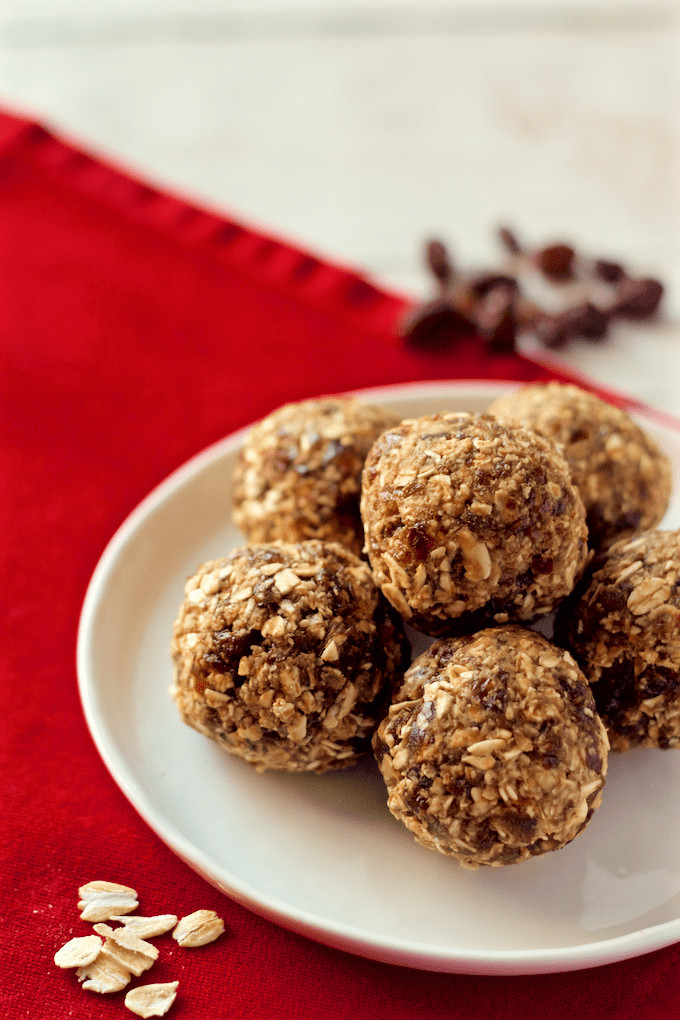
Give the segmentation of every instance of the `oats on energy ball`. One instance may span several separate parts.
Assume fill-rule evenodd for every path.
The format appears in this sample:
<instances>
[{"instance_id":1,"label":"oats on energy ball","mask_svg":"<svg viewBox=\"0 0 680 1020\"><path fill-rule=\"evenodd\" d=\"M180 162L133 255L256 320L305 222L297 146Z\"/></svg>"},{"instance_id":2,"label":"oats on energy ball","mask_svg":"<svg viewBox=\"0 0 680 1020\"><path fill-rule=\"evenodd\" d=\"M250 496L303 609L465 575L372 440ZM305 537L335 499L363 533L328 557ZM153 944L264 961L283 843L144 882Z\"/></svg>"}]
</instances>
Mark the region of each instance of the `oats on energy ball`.
<instances>
[{"instance_id":1,"label":"oats on energy ball","mask_svg":"<svg viewBox=\"0 0 680 1020\"><path fill-rule=\"evenodd\" d=\"M430 634L453 633L459 625L532 619L550 610L571 591L587 557L585 512L564 460L552 443L514 423L501 423L491 417L460 412L434 415L406 421L386 431L374 445L365 463L361 507L368 556L374 576L386 596L409 622Z\"/></svg>"},{"instance_id":2,"label":"oats on energy ball","mask_svg":"<svg viewBox=\"0 0 680 1020\"><path fill-rule=\"evenodd\" d=\"M575 655L592 685L597 706L608 729L612 748L620 752L635 746L680 748L680 531L651 530L614 543L594 565L596 569L586 590L574 605L568 605L558 616L558 631Z\"/></svg>"},{"instance_id":3,"label":"oats on energy ball","mask_svg":"<svg viewBox=\"0 0 680 1020\"><path fill-rule=\"evenodd\" d=\"M361 474L366 454L380 433L399 419L386 410L352 399L326 398L285 405L254 426L241 452L235 475L234 520L249 541L299 541L312 538L339 542L357 553L363 548L363 534L359 512Z\"/></svg>"},{"instance_id":4,"label":"oats on energy ball","mask_svg":"<svg viewBox=\"0 0 680 1020\"><path fill-rule=\"evenodd\" d=\"M172 649L175 682L171 692L184 721L256 767L298 771L322 771L350 766L368 749L378 716L396 681L401 680L408 650L401 621L374 586L367 563L336 544L312 540L295 544L278 543L252 545L233 551L228 557L204 564L186 584L185 598L174 626Z\"/></svg>"},{"instance_id":5,"label":"oats on energy ball","mask_svg":"<svg viewBox=\"0 0 680 1020\"><path fill-rule=\"evenodd\" d=\"M561 446L586 509L590 546L601 549L617 538L659 524L666 510L671 492L671 464L651 438L622 410L575 386L552 382L531 384L495 401L488 409L489 413L521 422Z\"/></svg>"},{"instance_id":6,"label":"oats on energy ball","mask_svg":"<svg viewBox=\"0 0 680 1020\"><path fill-rule=\"evenodd\" d=\"M588 684L570 654L529 629L511 625L483 630L472 636L442 639L414 661L373 739L374 752L387 787L389 809L424 846L451 855L465 867L508 865L564 846L582 831L599 803L607 769L608 741Z\"/></svg>"}]
</instances>

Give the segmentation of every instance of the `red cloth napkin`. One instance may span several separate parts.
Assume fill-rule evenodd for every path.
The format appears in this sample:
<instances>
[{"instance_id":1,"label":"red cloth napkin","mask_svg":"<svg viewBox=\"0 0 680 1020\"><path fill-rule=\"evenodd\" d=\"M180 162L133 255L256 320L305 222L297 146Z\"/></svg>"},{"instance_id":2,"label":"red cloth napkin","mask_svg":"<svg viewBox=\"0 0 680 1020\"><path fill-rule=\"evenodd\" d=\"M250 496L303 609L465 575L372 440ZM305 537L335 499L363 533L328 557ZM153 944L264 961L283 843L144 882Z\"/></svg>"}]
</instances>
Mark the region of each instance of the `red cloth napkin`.
<instances>
[{"instance_id":1,"label":"red cloth napkin","mask_svg":"<svg viewBox=\"0 0 680 1020\"><path fill-rule=\"evenodd\" d=\"M71 973L56 970L52 954L69 938L87 931L76 910L78 886L100 877L133 885L141 894L143 912L187 913L201 907L216 910L226 921L226 937L196 953L182 951L165 935L150 981L180 979L181 994L169 1015L185 1020L218 1017L333 1020L523 1017L680 1017L680 945L604 968L562 975L496 978L433 974L381 964L330 949L267 922L219 893L182 864L143 823L107 774L85 726L77 693L74 654L78 617L88 580L107 541L130 510L157 483L194 452L288 400L357 387L429 378L543 379L548 372L519 355L492 355L474 338L439 356L408 349L394 337L406 303L355 273L141 183L27 121L0 115L0 329L2 356L2 506L4 626L1 655L0 771L1 787L0 1013L5 1018L126 1017L121 995L105 998L82 990Z\"/></svg>"}]
</instances>

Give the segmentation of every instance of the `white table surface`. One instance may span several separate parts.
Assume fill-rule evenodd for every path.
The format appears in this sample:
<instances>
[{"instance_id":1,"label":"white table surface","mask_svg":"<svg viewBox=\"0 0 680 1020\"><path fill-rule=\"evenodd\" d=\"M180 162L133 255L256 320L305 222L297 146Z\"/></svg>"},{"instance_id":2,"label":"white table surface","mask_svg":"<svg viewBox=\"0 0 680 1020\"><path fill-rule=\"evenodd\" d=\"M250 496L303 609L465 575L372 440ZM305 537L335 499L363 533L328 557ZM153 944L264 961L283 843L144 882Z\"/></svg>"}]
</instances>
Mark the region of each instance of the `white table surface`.
<instances>
[{"instance_id":1,"label":"white table surface","mask_svg":"<svg viewBox=\"0 0 680 1020\"><path fill-rule=\"evenodd\" d=\"M147 178L368 273L384 284L423 298L432 290L420 256L424 238L437 235L449 244L460 264L470 268L498 263L497 224L510 224L530 243L568 239L585 253L617 258L644 275L659 275L668 286L664 317L652 325L618 326L607 344L575 343L558 356L576 369L680 417L680 8L676 2L587 0L253 0L0 0L0 102L37 118Z\"/></svg>"}]
</instances>

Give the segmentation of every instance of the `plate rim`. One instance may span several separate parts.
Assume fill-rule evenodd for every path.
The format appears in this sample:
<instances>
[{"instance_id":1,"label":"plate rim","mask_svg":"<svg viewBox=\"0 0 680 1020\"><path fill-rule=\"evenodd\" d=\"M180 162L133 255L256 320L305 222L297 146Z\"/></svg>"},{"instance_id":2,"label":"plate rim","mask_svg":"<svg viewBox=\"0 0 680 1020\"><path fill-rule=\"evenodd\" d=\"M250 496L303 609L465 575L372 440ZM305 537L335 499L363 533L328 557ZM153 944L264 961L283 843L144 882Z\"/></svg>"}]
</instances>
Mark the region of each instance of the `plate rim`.
<instances>
[{"instance_id":1,"label":"plate rim","mask_svg":"<svg viewBox=\"0 0 680 1020\"><path fill-rule=\"evenodd\" d=\"M680 941L680 917L616 936L573 946L513 949L466 950L463 946L450 950L424 942L380 935L346 922L334 921L262 892L214 862L162 816L132 775L125 775L123 754L111 749L97 710L96 686L89 681L90 644L98 606L105 595L109 576L120 554L150 514L159 510L178 490L218 458L238 449L255 422L251 422L196 452L152 488L120 523L101 553L87 587L79 616L76 644L77 687L86 724L98 754L117 786L144 822L175 855L210 884L252 912L294 932L318 942L368 959L424 970L460 974L505 975L556 973L591 968L644 955ZM416 395L421 390L432 396L459 391L487 392L491 396L527 384L521 380L457 380L413 381L323 394L383 402ZM629 411L671 431L679 431L673 419L660 422L653 409L634 407Z\"/></svg>"}]
</instances>

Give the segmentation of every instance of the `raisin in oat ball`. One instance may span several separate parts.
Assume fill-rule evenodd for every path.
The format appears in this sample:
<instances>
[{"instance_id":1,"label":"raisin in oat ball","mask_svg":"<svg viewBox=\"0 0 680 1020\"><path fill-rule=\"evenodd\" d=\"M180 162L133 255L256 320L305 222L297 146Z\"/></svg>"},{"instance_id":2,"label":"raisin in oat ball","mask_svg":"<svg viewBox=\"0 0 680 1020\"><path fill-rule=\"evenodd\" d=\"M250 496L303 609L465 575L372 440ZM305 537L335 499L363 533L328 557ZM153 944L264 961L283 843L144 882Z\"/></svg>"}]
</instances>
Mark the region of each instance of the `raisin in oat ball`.
<instances>
[{"instance_id":1,"label":"raisin in oat ball","mask_svg":"<svg viewBox=\"0 0 680 1020\"><path fill-rule=\"evenodd\" d=\"M234 521L249 541L260 542L275 540L298 541L313 538L340 542L358 554L363 547L363 534L359 512L361 474L366 454L379 434L398 419L388 411L353 399L325 398L284 405L254 426L241 452L235 474Z\"/></svg>"},{"instance_id":2,"label":"raisin in oat ball","mask_svg":"<svg viewBox=\"0 0 680 1020\"><path fill-rule=\"evenodd\" d=\"M429 634L439 635L489 623L528 620L548 612L571 591L587 557L587 535L584 509L564 459L551 442L512 422L501 423L489 416L459 412L433 415L406 421L386 431L374 445L365 463L361 507L368 557L377 584L407 621Z\"/></svg>"},{"instance_id":3,"label":"raisin in oat ball","mask_svg":"<svg viewBox=\"0 0 680 1020\"><path fill-rule=\"evenodd\" d=\"M388 807L422 845L452 856L467 868L508 865L563 847L582 831L600 802L607 768L608 741L589 686L570 654L529 629L509 625L486 629L471 636L439 640L413 662L373 738L373 749L388 790Z\"/></svg>"},{"instance_id":4,"label":"raisin in oat ball","mask_svg":"<svg viewBox=\"0 0 680 1020\"><path fill-rule=\"evenodd\" d=\"M608 729L612 748L620 752L635 746L680 748L680 531L651 530L614 543L599 561L587 588L576 603L558 615L558 632L576 657L592 685L597 706Z\"/></svg>"},{"instance_id":5,"label":"raisin in oat ball","mask_svg":"<svg viewBox=\"0 0 680 1020\"><path fill-rule=\"evenodd\" d=\"M184 721L261 770L266 768L318 772L350 766L368 750L379 712L405 667L408 647L400 620L375 587L366 563L335 543L310 542L258 544L235 550L226 558L206 563L189 579L173 633L174 686L171 692Z\"/></svg>"},{"instance_id":6,"label":"raisin in oat ball","mask_svg":"<svg viewBox=\"0 0 680 1020\"><path fill-rule=\"evenodd\" d=\"M517 420L560 445L586 508L590 545L597 550L636 530L653 527L660 522L667 508L671 492L671 470L669 461L656 444L624 411L575 386L553 382L546 384L531 384L493 402L487 411L499 417Z\"/></svg>"}]
</instances>

